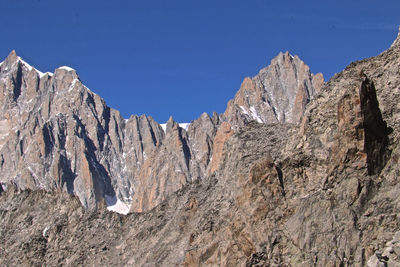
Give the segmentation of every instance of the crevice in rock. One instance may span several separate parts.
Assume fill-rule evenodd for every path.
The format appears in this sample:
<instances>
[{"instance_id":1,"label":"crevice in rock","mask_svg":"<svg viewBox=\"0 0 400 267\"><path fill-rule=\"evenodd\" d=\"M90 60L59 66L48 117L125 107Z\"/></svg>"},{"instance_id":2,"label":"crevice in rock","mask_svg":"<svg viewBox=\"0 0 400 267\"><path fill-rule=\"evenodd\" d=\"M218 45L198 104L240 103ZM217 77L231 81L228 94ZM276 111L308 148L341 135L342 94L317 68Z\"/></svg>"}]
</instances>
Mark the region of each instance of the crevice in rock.
<instances>
[{"instance_id":1,"label":"crevice in rock","mask_svg":"<svg viewBox=\"0 0 400 267\"><path fill-rule=\"evenodd\" d=\"M17 70L16 77L12 79L14 85L13 88L13 99L16 103L21 94L22 80L22 69L20 64L18 64L18 68Z\"/></svg>"},{"instance_id":2,"label":"crevice in rock","mask_svg":"<svg viewBox=\"0 0 400 267\"><path fill-rule=\"evenodd\" d=\"M383 120L376 94L376 90L373 82L366 77L365 76L360 89L360 102L363 121L363 126L365 134L364 141L364 149L367 155L367 160L368 174L371 175L378 174L383 169L390 154L390 152L387 148L388 144L388 136L389 130L385 121Z\"/></svg>"},{"instance_id":3,"label":"crevice in rock","mask_svg":"<svg viewBox=\"0 0 400 267\"><path fill-rule=\"evenodd\" d=\"M285 187L284 189L283 175L282 171L280 167L276 166L275 168L277 172L279 181L280 183L281 189L282 187L282 192L283 196L286 196Z\"/></svg>"}]
</instances>

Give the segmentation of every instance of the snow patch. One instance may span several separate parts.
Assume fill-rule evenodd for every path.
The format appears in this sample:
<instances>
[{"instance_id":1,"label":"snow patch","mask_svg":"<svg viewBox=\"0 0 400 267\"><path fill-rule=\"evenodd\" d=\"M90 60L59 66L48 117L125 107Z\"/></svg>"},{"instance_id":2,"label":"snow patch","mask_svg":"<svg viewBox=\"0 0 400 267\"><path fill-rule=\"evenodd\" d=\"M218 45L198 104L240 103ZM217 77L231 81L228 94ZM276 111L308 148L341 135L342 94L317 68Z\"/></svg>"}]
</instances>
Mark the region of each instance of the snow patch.
<instances>
[{"instance_id":1,"label":"snow patch","mask_svg":"<svg viewBox=\"0 0 400 267\"><path fill-rule=\"evenodd\" d=\"M53 73L49 72L43 73L39 71L38 70L39 74L40 78L41 78L46 75L49 75L51 78L53 75Z\"/></svg>"},{"instance_id":2,"label":"snow patch","mask_svg":"<svg viewBox=\"0 0 400 267\"><path fill-rule=\"evenodd\" d=\"M20 57L18 57L18 60L23 64L30 70L28 71L31 71L33 67L26 62Z\"/></svg>"},{"instance_id":3,"label":"snow patch","mask_svg":"<svg viewBox=\"0 0 400 267\"><path fill-rule=\"evenodd\" d=\"M71 82L71 86L70 84L68 91L72 91L73 90L75 85L78 80L79 79L75 79Z\"/></svg>"},{"instance_id":4,"label":"snow patch","mask_svg":"<svg viewBox=\"0 0 400 267\"><path fill-rule=\"evenodd\" d=\"M165 134L166 132L166 125L167 125L165 122L164 124L160 124L160 125L162 128Z\"/></svg>"},{"instance_id":5,"label":"snow patch","mask_svg":"<svg viewBox=\"0 0 400 267\"><path fill-rule=\"evenodd\" d=\"M253 118L254 119L259 123L263 123L262 119L260 118L257 112L254 107L255 106L252 106L250 107L251 115Z\"/></svg>"},{"instance_id":6,"label":"snow patch","mask_svg":"<svg viewBox=\"0 0 400 267\"><path fill-rule=\"evenodd\" d=\"M239 106L244 114L249 115L248 111L242 106Z\"/></svg>"},{"instance_id":7,"label":"snow patch","mask_svg":"<svg viewBox=\"0 0 400 267\"><path fill-rule=\"evenodd\" d=\"M192 123L178 123L179 127L185 129L187 131L189 127L189 125ZM160 124L160 125L162 128L165 134L166 132L167 123L162 123L164 124Z\"/></svg>"},{"instance_id":8,"label":"snow patch","mask_svg":"<svg viewBox=\"0 0 400 267\"><path fill-rule=\"evenodd\" d=\"M104 195L104 199L105 199L107 205L107 209L110 211L116 212L120 214L126 215L129 213L130 209L130 205L122 201L115 196Z\"/></svg>"},{"instance_id":9,"label":"snow patch","mask_svg":"<svg viewBox=\"0 0 400 267\"><path fill-rule=\"evenodd\" d=\"M20 57L18 57L18 59L30 72L33 69L38 73L40 78L41 78L47 74L50 76L54 75L50 72L43 73L40 71L36 69L29 64ZM2 63L3 63L3 61L0 65L0 67Z\"/></svg>"},{"instance_id":10,"label":"snow patch","mask_svg":"<svg viewBox=\"0 0 400 267\"><path fill-rule=\"evenodd\" d=\"M67 66L62 66L57 69L60 69L68 71L76 71L72 68Z\"/></svg>"},{"instance_id":11,"label":"snow patch","mask_svg":"<svg viewBox=\"0 0 400 267\"><path fill-rule=\"evenodd\" d=\"M179 127L180 127L186 130L187 131L190 124L191 123L178 123Z\"/></svg>"}]
</instances>

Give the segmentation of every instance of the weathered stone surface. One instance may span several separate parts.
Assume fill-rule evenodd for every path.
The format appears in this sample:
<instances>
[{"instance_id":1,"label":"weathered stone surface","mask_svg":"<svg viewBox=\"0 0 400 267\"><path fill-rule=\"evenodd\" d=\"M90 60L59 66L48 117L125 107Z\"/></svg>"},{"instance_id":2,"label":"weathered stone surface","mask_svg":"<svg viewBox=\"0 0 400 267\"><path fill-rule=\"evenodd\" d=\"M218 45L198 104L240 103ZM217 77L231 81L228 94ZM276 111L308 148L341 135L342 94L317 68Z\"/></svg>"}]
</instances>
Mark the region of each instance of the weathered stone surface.
<instances>
[{"instance_id":1,"label":"weathered stone surface","mask_svg":"<svg viewBox=\"0 0 400 267\"><path fill-rule=\"evenodd\" d=\"M213 152L211 160L210 168L209 173L212 173L216 171L220 166L223 154L223 151L224 145L227 141L232 136L233 132L233 131L229 122L223 122L218 130L214 139L213 146Z\"/></svg>"}]
</instances>

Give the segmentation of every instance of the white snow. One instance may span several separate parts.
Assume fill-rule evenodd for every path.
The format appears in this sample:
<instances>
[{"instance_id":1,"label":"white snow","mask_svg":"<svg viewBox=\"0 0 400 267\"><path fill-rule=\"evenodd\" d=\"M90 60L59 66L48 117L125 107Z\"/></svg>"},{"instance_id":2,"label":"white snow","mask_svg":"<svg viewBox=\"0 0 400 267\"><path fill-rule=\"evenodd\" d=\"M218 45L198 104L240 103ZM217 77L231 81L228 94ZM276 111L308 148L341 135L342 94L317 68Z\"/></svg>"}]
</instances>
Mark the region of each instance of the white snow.
<instances>
[{"instance_id":1,"label":"white snow","mask_svg":"<svg viewBox=\"0 0 400 267\"><path fill-rule=\"evenodd\" d=\"M240 106L241 109L244 114L249 115L249 114L246 109L242 106Z\"/></svg>"},{"instance_id":2,"label":"white snow","mask_svg":"<svg viewBox=\"0 0 400 267\"><path fill-rule=\"evenodd\" d=\"M253 118L254 119L259 123L263 123L262 119L260 118L257 112L254 107L255 106L252 106L250 107L251 115Z\"/></svg>"},{"instance_id":3,"label":"white snow","mask_svg":"<svg viewBox=\"0 0 400 267\"><path fill-rule=\"evenodd\" d=\"M3 63L4 62L0 62L0 67Z\"/></svg>"},{"instance_id":4,"label":"white snow","mask_svg":"<svg viewBox=\"0 0 400 267\"><path fill-rule=\"evenodd\" d=\"M164 124L160 124L160 125L162 128L165 134L166 132L166 125L167 125L165 122Z\"/></svg>"},{"instance_id":5,"label":"white snow","mask_svg":"<svg viewBox=\"0 0 400 267\"><path fill-rule=\"evenodd\" d=\"M29 64L20 57L18 57L18 59L21 63L27 67L30 72L33 69L38 73L40 78L42 78L45 74L49 74L47 75L51 76L54 74L50 72L43 73L40 71L36 69ZM2 64L1 62L0 66Z\"/></svg>"},{"instance_id":6,"label":"white snow","mask_svg":"<svg viewBox=\"0 0 400 267\"><path fill-rule=\"evenodd\" d=\"M78 80L79 79L74 79L71 83L69 87L68 91L72 91L73 90L75 85Z\"/></svg>"},{"instance_id":7,"label":"white snow","mask_svg":"<svg viewBox=\"0 0 400 267\"><path fill-rule=\"evenodd\" d=\"M116 212L120 214L126 215L129 213L130 209L130 205L122 201L115 196L104 195L107 206L107 209L110 211Z\"/></svg>"},{"instance_id":8,"label":"white snow","mask_svg":"<svg viewBox=\"0 0 400 267\"><path fill-rule=\"evenodd\" d=\"M30 71L31 71L33 67L26 62L20 57L18 57L18 60L26 66L29 70Z\"/></svg>"},{"instance_id":9,"label":"white snow","mask_svg":"<svg viewBox=\"0 0 400 267\"><path fill-rule=\"evenodd\" d=\"M252 114L248 114L250 113L245 109L245 107L241 106L239 106L244 114L251 116L251 117L259 123L263 123L262 119L261 119L256 110L254 106L251 106L250 108L250 112Z\"/></svg>"},{"instance_id":10,"label":"white snow","mask_svg":"<svg viewBox=\"0 0 400 267\"><path fill-rule=\"evenodd\" d=\"M70 71L76 71L72 68L67 66L62 66L57 69L60 69Z\"/></svg>"},{"instance_id":11,"label":"white snow","mask_svg":"<svg viewBox=\"0 0 400 267\"><path fill-rule=\"evenodd\" d=\"M179 127L185 129L187 132L189 125L192 123L178 123ZM165 122L164 124L160 124L160 125L162 128L165 134L166 132L166 128L167 124Z\"/></svg>"},{"instance_id":12,"label":"white snow","mask_svg":"<svg viewBox=\"0 0 400 267\"><path fill-rule=\"evenodd\" d=\"M180 127L186 130L187 131L190 124L191 123L178 123L179 127Z\"/></svg>"},{"instance_id":13,"label":"white snow","mask_svg":"<svg viewBox=\"0 0 400 267\"><path fill-rule=\"evenodd\" d=\"M47 74L48 75L51 77L53 76L53 73L49 72L43 73L37 70L36 70L39 74L40 78L41 78Z\"/></svg>"}]
</instances>

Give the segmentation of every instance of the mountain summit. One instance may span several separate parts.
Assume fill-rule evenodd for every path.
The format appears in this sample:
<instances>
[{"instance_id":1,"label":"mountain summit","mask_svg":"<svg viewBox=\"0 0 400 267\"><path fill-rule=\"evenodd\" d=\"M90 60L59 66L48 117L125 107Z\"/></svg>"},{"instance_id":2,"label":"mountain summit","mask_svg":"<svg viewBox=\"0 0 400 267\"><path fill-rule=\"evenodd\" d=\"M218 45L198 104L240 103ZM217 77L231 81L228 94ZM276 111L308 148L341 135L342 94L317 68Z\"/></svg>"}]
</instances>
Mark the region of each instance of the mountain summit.
<instances>
[{"instance_id":1,"label":"mountain summit","mask_svg":"<svg viewBox=\"0 0 400 267\"><path fill-rule=\"evenodd\" d=\"M234 99L230 101L224 114L228 121L234 124L244 121L255 120L260 123L272 123L279 122L298 123L303 115L306 106L320 89L324 83L324 79L322 74L313 75L307 65L296 56L289 55L289 52L281 53L271 61L270 65L259 72L259 74L252 78L246 78L242 84Z\"/></svg>"}]
</instances>

